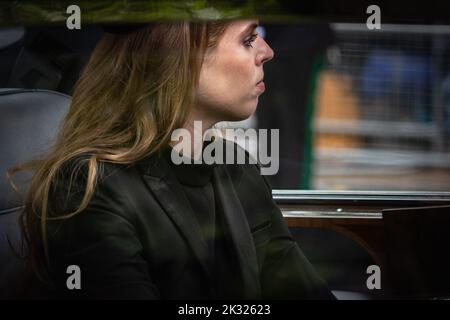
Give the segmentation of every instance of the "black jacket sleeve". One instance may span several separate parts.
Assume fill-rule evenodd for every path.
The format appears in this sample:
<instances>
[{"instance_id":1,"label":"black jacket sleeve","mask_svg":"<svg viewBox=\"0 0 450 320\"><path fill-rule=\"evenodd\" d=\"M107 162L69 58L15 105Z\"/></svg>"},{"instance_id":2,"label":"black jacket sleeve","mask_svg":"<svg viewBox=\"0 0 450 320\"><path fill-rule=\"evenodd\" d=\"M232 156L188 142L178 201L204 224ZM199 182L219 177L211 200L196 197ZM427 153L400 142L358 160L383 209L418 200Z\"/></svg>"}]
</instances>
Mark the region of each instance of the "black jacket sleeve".
<instances>
[{"instance_id":1,"label":"black jacket sleeve","mask_svg":"<svg viewBox=\"0 0 450 320\"><path fill-rule=\"evenodd\" d=\"M318 274L303 253L297 243L292 236L280 210L273 199L271 200L272 208L270 231L270 239L266 246L266 252L261 274L261 279L262 295L264 299L311 299L315 300L330 299L335 299L324 280ZM265 183L271 196L271 188L266 178L262 176Z\"/></svg>"}]
</instances>

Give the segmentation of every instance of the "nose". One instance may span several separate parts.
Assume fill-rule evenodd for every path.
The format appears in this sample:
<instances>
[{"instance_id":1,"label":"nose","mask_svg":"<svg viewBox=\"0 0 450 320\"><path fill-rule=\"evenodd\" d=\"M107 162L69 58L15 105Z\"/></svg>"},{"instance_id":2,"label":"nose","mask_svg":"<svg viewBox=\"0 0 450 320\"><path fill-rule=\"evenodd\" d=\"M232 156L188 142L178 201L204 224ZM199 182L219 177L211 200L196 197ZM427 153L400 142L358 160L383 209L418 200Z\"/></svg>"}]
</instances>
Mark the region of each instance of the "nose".
<instances>
[{"instance_id":1,"label":"nose","mask_svg":"<svg viewBox=\"0 0 450 320\"><path fill-rule=\"evenodd\" d=\"M257 64L260 65L264 64L266 62L271 60L274 56L274 52L264 39L261 39L261 49L259 55L257 59Z\"/></svg>"}]
</instances>

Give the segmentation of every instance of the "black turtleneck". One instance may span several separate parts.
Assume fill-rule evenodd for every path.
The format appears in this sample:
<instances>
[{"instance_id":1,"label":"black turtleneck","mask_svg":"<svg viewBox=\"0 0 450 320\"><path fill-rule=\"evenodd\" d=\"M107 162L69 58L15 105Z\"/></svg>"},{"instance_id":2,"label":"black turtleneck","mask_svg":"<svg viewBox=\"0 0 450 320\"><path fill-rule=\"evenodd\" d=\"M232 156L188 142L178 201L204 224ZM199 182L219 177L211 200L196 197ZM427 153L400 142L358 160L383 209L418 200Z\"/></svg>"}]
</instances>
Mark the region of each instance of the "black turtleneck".
<instances>
[{"instance_id":1,"label":"black turtleneck","mask_svg":"<svg viewBox=\"0 0 450 320\"><path fill-rule=\"evenodd\" d=\"M181 185L197 219L206 241L209 247L210 253L210 262L212 267L214 262L216 228L216 204L212 179L212 175L216 164L208 164L204 163L198 164L188 164L182 163L178 165L174 164L171 158L172 147L168 146L163 151L167 160L171 167L174 174ZM205 142L203 149L206 145Z\"/></svg>"}]
</instances>

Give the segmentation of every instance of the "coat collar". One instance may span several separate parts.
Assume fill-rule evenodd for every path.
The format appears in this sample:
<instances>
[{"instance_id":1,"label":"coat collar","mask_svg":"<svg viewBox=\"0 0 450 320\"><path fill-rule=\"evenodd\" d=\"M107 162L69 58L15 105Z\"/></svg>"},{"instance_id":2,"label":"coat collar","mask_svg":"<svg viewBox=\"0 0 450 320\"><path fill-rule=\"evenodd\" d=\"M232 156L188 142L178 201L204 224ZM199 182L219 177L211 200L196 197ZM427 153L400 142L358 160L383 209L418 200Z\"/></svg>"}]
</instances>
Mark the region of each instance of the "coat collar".
<instances>
[{"instance_id":1,"label":"coat collar","mask_svg":"<svg viewBox=\"0 0 450 320\"><path fill-rule=\"evenodd\" d=\"M221 208L228 236L231 240L233 251L237 258L242 286L242 298L256 298L260 296L260 288L257 257L248 223L246 219L246 215L234 188L233 180L242 175L242 168L237 165L233 166L232 176L228 169L229 165L217 165L213 172L213 182L216 200ZM212 273L208 266L208 248L198 223L181 186L172 172L169 164L162 154L157 154L141 163L144 181L167 214L171 219L192 249L211 285L213 284Z\"/></svg>"}]
</instances>

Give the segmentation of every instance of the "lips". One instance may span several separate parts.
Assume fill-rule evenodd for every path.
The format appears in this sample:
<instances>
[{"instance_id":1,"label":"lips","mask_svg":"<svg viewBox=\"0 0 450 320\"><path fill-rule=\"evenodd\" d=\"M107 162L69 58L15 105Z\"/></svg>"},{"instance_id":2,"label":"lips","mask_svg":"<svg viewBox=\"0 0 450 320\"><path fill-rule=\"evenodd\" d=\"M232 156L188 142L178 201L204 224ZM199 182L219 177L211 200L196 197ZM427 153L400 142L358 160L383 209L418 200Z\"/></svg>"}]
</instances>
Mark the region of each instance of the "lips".
<instances>
[{"instance_id":1,"label":"lips","mask_svg":"<svg viewBox=\"0 0 450 320\"><path fill-rule=\"evenodd\" d=\"M260 80L256 83L255 87L256 85L257 90L261 92L261 93L265 91L264 76L264 74L262 74Z\"/></svg>"},{"instance_id":2,"label":"lips","mask_svg":"<svg viewBox=\"0 0 450 320\"><path fill-rule=\"evenodd\" d=\"M257 82L256 81L256 85L259 84L259 83L264 81L264 73L263 71L260 75L260 76Z\"/></svg>"},{"instance_id":3,"label":"lips","mask_svg":"<svg viewBox=\"0 0 450 320\"><path fill-rule=\"evenodd\" d=\"M256 86L259 90L263 92L264 90L265 92L265 85L263 81L262 80L260 81L256 84Z\"/></svg>"}]
</instances>

